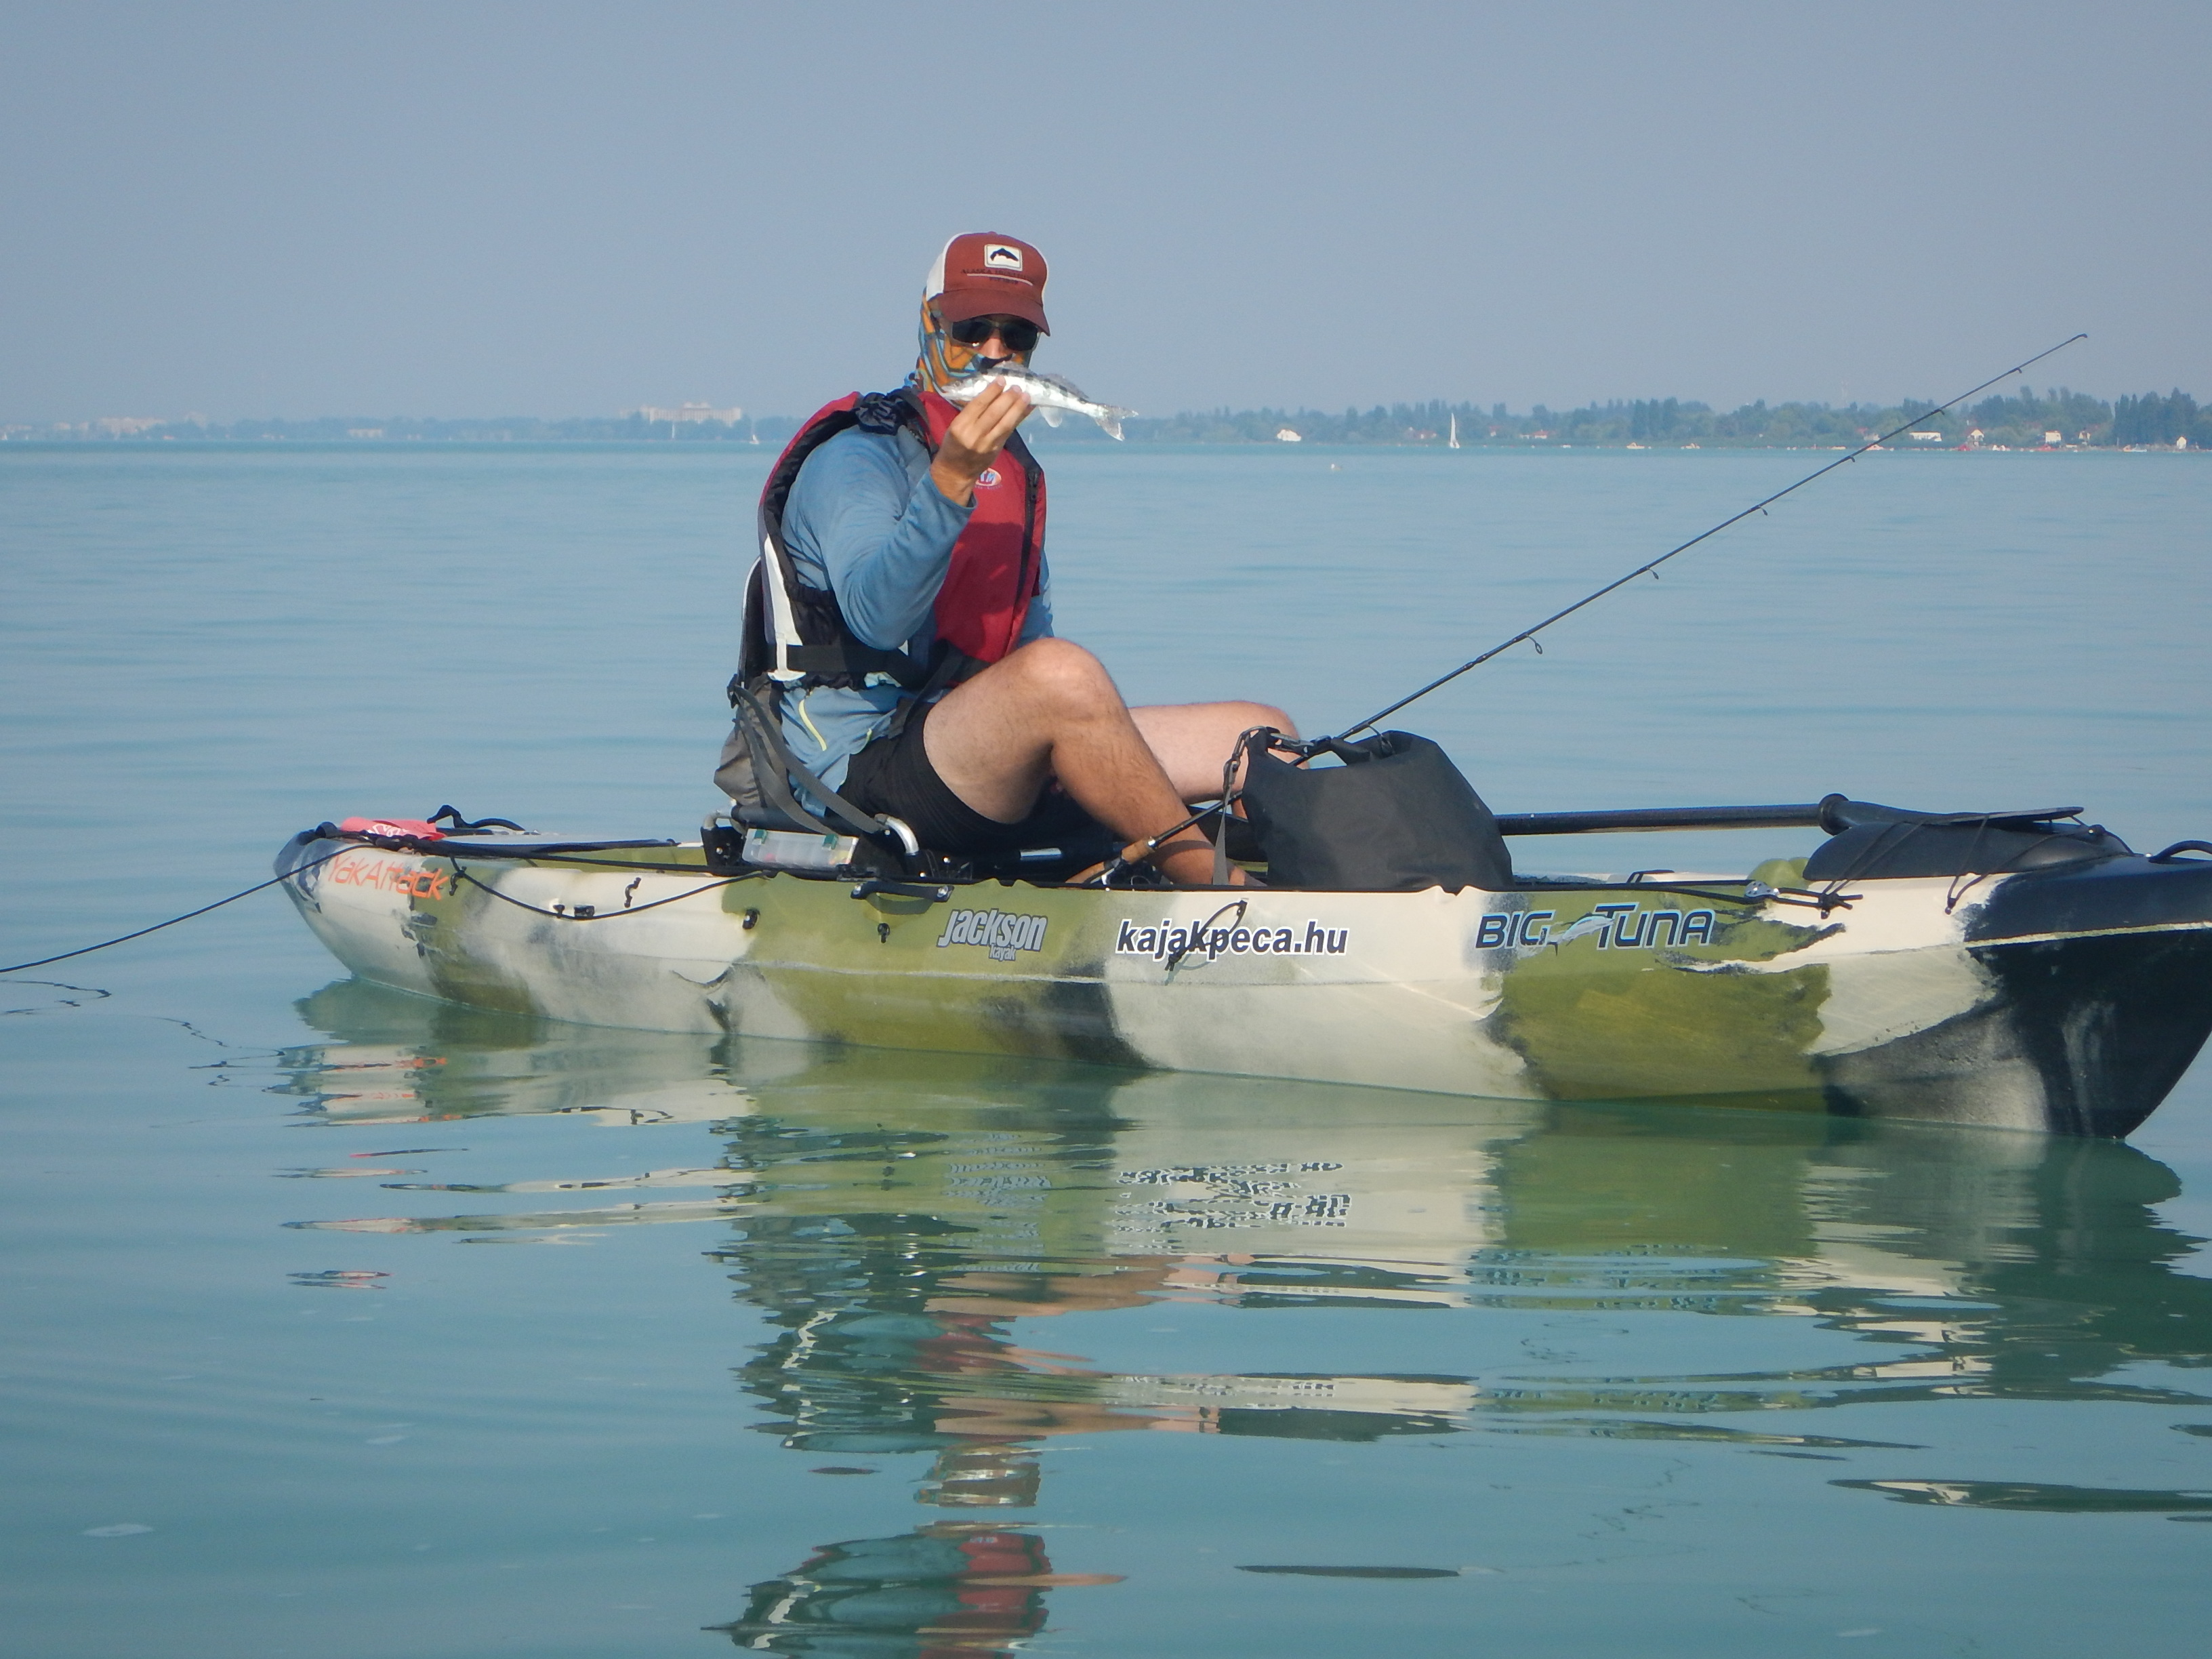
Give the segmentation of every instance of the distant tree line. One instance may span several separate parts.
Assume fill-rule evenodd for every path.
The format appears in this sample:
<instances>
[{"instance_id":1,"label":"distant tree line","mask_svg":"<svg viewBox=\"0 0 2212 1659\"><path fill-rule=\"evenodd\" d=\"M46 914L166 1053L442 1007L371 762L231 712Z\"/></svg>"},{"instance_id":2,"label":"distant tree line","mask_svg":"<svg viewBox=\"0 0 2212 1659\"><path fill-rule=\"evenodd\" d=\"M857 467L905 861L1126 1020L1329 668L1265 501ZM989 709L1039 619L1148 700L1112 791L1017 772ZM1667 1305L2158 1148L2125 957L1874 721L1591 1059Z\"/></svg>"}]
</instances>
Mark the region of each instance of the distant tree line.
<instances>
[{"instance_id":1,"label":"distant tree line","mask_svg":"<svg viewBox=\"0 0 2212 1659\"><path fill-rule=\"evenodd\" d=\"M1929 405L1927 399L1888 405L1756 402L1722 412L1701 402L1672 398L1607 401L1558 412L1540 404L1521 415L1504 405L1435 401L1326 412L1305 409L1216 410L1125 422L1129 441L1186 444L1276 442L1287 432L1314 443L1436 447L1447 443L1455 426L1465 447L1850 447L1898 426ZM651 422L635 414L605 417L438 419L394 416L248 420L226 423L108 419L70 425L0 427L0 439L33 440L550 442L566 441L781 444L797 428L793 416ZM2062 387L2039 394L2024 386L1914 425L1924 438L1899 438L1897 447L2041 447L2054 432L2065 446L2212 448L2212 411L2180 390L2105 401ZM1033 442L1103 441L1104 434L1078 416L1054 428L1030 428Z\"/></svg>"},{"instance_id":2,"label":"distant tree line","mask_svg":"<svg viewBox=\"0 0 2212 1659\"><path fill-rule=\"evenodd\" d=\"M2107 441L2117 446L2169 446L2185 436L2192 448L2212 445L2212 410L2200 409L2194 398L2176 389L2164 398L2153 392L2139 397L2123 396L2114 404Z\"/></svg>"},{"instance_id":3,"label":"distant tree line","mask_svg":"<svg viewBox=\"0 0 2212 1659\"><path fill-rule=\"evenodd\" d=\"M1700 402L1671 398L1597 403L1560 412L1539 404L1525 414L1512 414L1502 404L1435 402L1351 408L1337 413L1304 409L1227 409L1125 422L1128 439L1185 443L1275 441L1290 431L1304 442L1438 446L1448 441L1455 416L1460 443L1468 447L1597 446L1664 447L1850 447L1900 425L1935 400L1909 399L1894 405L1755 402L1723 412ZM1899 438L1898 445L2041 447L2054 431L2063 446L2166 446L2185 436L2192 449L2212 443L2212 415L2184 392L2121 398L2115 404L2062 387L2039 394L2023 386L2016 394L1995 397L1913 425L1935 439ZM1087 441L1103 436L1087 422L1071 421L1050 436Z\"/></svg>"}]
</instances>

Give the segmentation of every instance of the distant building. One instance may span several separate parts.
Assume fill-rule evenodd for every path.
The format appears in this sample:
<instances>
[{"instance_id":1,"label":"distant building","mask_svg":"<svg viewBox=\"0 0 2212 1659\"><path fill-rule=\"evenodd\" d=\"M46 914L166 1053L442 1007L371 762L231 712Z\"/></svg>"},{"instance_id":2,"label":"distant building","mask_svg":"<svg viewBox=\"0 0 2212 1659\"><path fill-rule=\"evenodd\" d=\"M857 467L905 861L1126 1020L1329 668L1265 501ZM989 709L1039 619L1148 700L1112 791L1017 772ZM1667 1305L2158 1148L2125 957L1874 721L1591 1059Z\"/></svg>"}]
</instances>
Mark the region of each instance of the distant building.
<instances>
[{"instance_id":1,"label":"distant building","mask_svg":"<svg viewBox=\"0 0 2212 1659\"><path fill-rule=\"evenodd\" d=\"M1912 441L1924 442L1942 442L1946 435L1942 431L1912 431L1908 435Z\"/></svg>"},{"instance_id":2,"label":"distant building","mask_svg":"<svg viewBox=\"0 0 2212 1659\"><path fill-rule=\"evenodd\" d=\"M1280 442L1293 443L1303 441L1302 434L1291 428L1285 427L1279 429L1275 435L1276 441Z\"/></svg>"},{"instance_id":3,"label":"distant building","mask_svg":"<svg viewBox=\"0 0 2212 1659\"><path fill-rule=\"evenodd\" d=\"M347 433L348 438L365 440L382 439L386 434L384 428L349 428Z\"/></svg>"},{"instance_id":4,"label":"distant building","mask_svg":"<svg viewBox=\"0 0 2212 1659\"><path fill-rule=\"evenodd\" d=\"M2063 433L2057 430L2046 430L2044 434L2044 443L2048 446L2058 446L2063 442Z\"/></svg>"},{"instance_id":5,"label":"distant building","mask_svg":"<svg viewBox=\"0 0 2212 1659\"><path fill-rule=\"evenodd\" d=\"M106 416L98 418L90 423L93 428L105 435L112 437L131 437L167 422L155 418Z\"/></svg>"},{"instance_id":6,"label":"distant building","mask_svg":"<svg viewBox=\"0 0 2212 1659\"><path fill-rule=\"evenodd\" d=\"M732 425L743 418L744 411L739 407L718 408L702 402L688 402L676 408L642 406L630 412L649 423L687 423L713 422Z\"/></svg>"}]
</instances>

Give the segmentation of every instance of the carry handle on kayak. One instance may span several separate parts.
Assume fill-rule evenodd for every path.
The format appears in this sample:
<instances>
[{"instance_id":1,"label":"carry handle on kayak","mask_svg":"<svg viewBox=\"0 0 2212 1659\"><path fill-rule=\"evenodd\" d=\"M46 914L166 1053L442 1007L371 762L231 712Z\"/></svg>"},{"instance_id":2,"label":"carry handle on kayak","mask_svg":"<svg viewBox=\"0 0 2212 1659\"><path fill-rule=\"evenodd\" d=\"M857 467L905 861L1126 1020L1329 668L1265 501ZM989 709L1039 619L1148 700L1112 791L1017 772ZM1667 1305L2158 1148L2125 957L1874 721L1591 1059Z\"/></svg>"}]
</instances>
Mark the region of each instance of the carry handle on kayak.
<instances>
[{"instance_id":1,"label":"carry handle on kayak","mask_svg":"<svg viewBox=\"0 0 2212 1659\"><path fill-rule=\"evenodd\" d=\"M862 900L880 895L919 899L933 903L949 902L952 895L951 884L916 883L887 878L872 878L858 883L852 888L850 896L855 900Z\"/></svg>"}]
</instances>

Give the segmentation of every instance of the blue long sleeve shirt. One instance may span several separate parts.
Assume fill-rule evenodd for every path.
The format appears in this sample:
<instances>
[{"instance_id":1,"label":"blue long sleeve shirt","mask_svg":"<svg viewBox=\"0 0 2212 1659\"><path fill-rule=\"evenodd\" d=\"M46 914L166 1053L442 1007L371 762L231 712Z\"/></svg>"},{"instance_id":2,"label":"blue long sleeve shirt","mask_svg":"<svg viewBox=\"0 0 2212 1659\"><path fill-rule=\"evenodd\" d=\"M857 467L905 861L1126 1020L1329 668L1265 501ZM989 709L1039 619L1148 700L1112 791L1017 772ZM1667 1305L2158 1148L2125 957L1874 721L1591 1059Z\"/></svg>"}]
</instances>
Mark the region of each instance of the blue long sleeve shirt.
<instances>
[{"instance_id":1,"label":"blue long sleeve shirt","mask_svg":"<svg viewBox=\"0 0 2212 1659\"><path fill-rule=\"evenodd\" d=\"M834 592L848 625L864 643L883 649L902 649L926 661L935 645L934 603L950 566L953 547L973 511L945 497L929 475L930 454L921 441L903 427L886 434L850 428L822 444L803 465L786 504L782 524L785 544L800 582ZM835 788L842 787L850 757L885 731L905 693L893 683L849 689L818 687L785 701L784 734L795 758ZM1028 609L1021 643L1052 634L1048 571L1040 562L1040 591Z\"/></svg>"}]
</instances>

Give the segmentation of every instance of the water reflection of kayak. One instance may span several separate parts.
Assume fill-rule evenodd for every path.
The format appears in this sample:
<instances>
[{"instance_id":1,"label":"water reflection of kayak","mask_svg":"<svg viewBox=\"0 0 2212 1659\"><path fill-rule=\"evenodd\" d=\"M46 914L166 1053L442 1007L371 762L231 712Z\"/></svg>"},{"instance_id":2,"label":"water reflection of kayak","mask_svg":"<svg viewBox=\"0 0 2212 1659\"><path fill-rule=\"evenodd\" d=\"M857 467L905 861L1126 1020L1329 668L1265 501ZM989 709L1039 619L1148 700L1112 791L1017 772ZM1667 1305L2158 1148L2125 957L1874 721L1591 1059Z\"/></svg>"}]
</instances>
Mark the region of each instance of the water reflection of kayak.
<instances>
[{"instance_id":1,"label":"water reflection of kayak","mask_svg":"<svg viewBox=\"0 0 2212 1659\"><path fill-rule=\"evenodd\" d=\"M2199 1243L2160 1216L2179 1187L2172 1171L2128 1146L1810 1115L1461 1100L1405 1091L582 1028L505 1018L344 982L307 1000L302 1013L343 1040L289 1052L282 1061L310 1115L350 1116L320 1091L361 1063L412 1060L422 1117L526 1113L617 1126L619 1135L562 1136L562 1179L501 1182L495 1159L465 1185L444 1174L380 1188L384 1217L307 1226L415 1236L411 1243L590 1237L612 1226L680 1222L685 1261L701 1239L769 1333L738 1372L766 1428L810 1456L933 1458L923 1496L941 1507L1004 1507L1034 1493L1036 1446L1128 1431L1352 1442L1474 1432L1667 1441L1825 1453L1925 1437L1839 1409L1988 1401L2126 1401L2203 1413L2191 1376L2212 1340L2212 1283L2188 1271ZM616 1206L599 1193L682 1159L687 1186L718 1146L717 1188ZM1141 1334L1234 1312L1267 1316L1227 1347ZM684 1097L721 1111L708 1131L632 1106ZM1955 1475L1911 1462L1869 1472L1887 1480ZM362 1187L307 1190L352 1208Z\"/></svg>"},{"instance_id":2,"label":"water reflection of kayak","mask_svg":"<svg viewBox=\"0 0 2212 1659\"><path fill-rule=\"evenodd\" d=\"M2131 1132L2179 1080L2212 1024L2212 860L2136 856L2112 836L2044 813L1934 817L1829 799L1819 813L1832 837L1812 854L1728 878L1518 878L1510 890L1110 890L1006 878L963 884L716 864L699 843L567 841L521 834L346 836L326 824L286 844L277 865L303 917L344 964L363 978L457 1002L592 1024L772 1036L1357 1084L1503 1099L1683 1099L2111 1136Z\"/></svg>"}]
</instances>

